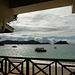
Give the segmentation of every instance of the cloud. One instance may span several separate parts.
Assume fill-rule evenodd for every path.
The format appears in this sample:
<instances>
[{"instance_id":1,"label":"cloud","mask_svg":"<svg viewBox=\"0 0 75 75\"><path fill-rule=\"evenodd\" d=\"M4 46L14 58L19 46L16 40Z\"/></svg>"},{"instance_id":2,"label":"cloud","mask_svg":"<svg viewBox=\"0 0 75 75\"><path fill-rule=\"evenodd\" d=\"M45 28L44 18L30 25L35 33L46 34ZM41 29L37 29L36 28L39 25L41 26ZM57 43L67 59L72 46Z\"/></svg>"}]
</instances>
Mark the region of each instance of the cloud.
<instances>
[{"instance_id":1,"label":"cloud","mask_svg":"<svg viewBox=\"0 0 75 75\"><path fill-rule=\"evenodd\" d=\"M28 40L34 40L34 38L32 37L28 37Z\"/></svg>"},{"instance_id":2,"label":"cloud","mask_svg":"<svg viewBox=\"0 0 75 75\"><path fill-rule=\"evenodd\" d=\"M28 21L29 24L24 23L24 26L23 23L20 19L21 24L19 26L15 24L17 24L17 22L13 24L16 26L14 26L15 30L16 33L20 33L18 32L23 33L26 35L27 34L28 35L29 33L29 36L31 32L32 35L39 34L40 35L44 34L46 37L47 33L49 35L50 33L53 37L53 35L59 36L57 35L64 36L62 35L66 36L70 35L68 36L73 35L75 34L71 34L74 32L74 22L72 20L74 19L68 19L71 17L75 18L74 15L72 15L68 17L64 17L62 18L58 16L59 17L52 15L49 16L48 14L44 14L47 15L47 16L42 15L43 20L42 18L38 23L39 18L38 17L34 17L35 18L37 18L37 21L34 20L35 21L31 21L34 19L33 18L32 16L32 20L30 20L30 24ZM64 33L63 34L63 35L60 34ZM51 16L51 21L50 19ZM66 31L66 35L65 33ZM46 18L43 18L44 17ZM70 34L67 34L68 33Z\"/></svg>"},{"instance_id":3,"label":"cloud","mask_svg":"<svg viewBox=\"0 0 75 75\"><path fill-rule=\"evenodd\" d=\"M52 37L47 37L50 38L61 39L66 39L71 40L75 40L75 36L70 36L66 37L62 36L64 37L56 36L50 36Z\"/></svg>"},{"instance_id":4,"label":"cloud","mask_svg":"<svg viewBox=\"0 0 75 75\"><path fill-rule=\"evenodd\" d=\"M49 38L45 37L41 39L43 43L46 43L51 41L47 39Z\"/></svg>"},{"instance_id":5,"label":"cloud","mask_svg":"<svg viewBox=\"0 0 75 75\"><path fill-rule=\"evenodd\" d=\"M48 37L44 39L51 39L53 38L56 39L64 39L73 40L75 39L74 35L75 37L75 20L74 22L75 18L75 14L71 14L71 6L68 7L70 8L66 7L56 9L46 10L35 12L27 13L18 15L18 17L17 21L14 21L9 24L15 28L15 32L11 34L6 35L4 34L5 35L7 39L16 39L20 40L17 38L20 38L22 40L29 38L31 39L31 37L33 37L32 39L37 39L38 41L38 38L42 38L41 39L45 37Z\"/></svg>"}]
</instances>

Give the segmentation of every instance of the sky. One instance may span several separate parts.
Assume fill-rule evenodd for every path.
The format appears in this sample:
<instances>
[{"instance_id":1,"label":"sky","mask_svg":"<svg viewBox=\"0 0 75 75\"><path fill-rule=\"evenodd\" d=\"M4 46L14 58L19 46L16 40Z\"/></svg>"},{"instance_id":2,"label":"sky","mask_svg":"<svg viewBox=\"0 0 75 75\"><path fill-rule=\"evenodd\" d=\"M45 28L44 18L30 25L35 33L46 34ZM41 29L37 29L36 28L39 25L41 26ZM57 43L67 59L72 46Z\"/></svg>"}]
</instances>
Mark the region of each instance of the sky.
<instances>
[{"instance_id":1,"label":"sky","mask_svg":"<svg viewBox=\"0 0 75 75\"><path fill-rule=\"evenodd\" d=\"M0 34L1 40L17 40L21 41L34 40L42 42L49 42L51 43L62 40L65 41L69 42L70 43L75 44L75 14L72 14L72 8L71 6L68 6L59 8L52 9L48 9L39 11L24 13L18 15L17 17L17 21L13 21L8 24L13 27L14 29L15 27L15 31L12 33L10 33Z\"/></svg>"}]
</instances>

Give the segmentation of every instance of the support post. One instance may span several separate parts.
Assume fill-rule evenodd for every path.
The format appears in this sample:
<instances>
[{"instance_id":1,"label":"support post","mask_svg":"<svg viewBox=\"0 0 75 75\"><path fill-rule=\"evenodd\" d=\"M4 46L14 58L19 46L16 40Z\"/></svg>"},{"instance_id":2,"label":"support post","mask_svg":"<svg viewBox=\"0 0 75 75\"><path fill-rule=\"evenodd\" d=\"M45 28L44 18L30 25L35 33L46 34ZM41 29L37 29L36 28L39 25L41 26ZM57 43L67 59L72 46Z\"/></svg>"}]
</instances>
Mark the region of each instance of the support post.
<instances>
[{"instance_id":1,"label":"support post","mask_svg":"<svg viewBox=\"0 0 75 75\"><path fill-rule=\"evenodd\" d=\"M7 58L5 58L5 70L4 75L7 75Z\"/></svg>"},{"instance_id":2,"label":"support post","mask_svg":"<svg viewBox=\"0 0 75 75\"><path fill-rule=\"evenodd\" d=\"M26 75L29 75L29 59L26 59Z\"/></svg>"},{"instance_id":3,"label":"support post","mask_svg":"<svg viewBox=\"0 0 75 75\"><path fill-rule=\"evenodd\" d=\"M57 61L55 61L55 75L57 75Z\"/></svg>"},{"instance_id":4,"label":"support post","mask_svg":"<svg viewBox=\"0 0 75 75\"><path fill-rule=\"evenodd\" d=\"M62 75L63 75L63 65L62 67Z\"/></svg>"}]
</instances>

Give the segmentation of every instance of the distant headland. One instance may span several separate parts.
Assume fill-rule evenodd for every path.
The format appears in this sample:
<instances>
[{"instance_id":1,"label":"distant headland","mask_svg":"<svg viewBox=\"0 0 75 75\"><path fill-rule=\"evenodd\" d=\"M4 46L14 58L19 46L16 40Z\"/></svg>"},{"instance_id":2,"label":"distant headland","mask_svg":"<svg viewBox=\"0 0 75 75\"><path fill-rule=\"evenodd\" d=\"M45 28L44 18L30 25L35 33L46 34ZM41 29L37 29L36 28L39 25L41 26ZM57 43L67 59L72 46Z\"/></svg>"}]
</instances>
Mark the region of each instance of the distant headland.
<instances>
[{"instance_id":1,"label":"distant headland","mask_svg":"<svg viewBox=\"0 0 75 75\"><path fill-rule=\"evenodd\" d=\"M55 43L53 44L70 44L66 41L59 41Z\"/></svg>"},{"instance_id":2,"label":"distant headland","mask_svg":"<svg viewBox=\"0 0 75 75\"><path fill-rule=\"evenodd\" d=\"M0 41L0 46L4 46L5 45L1 42Z\"/></svg>"},{"instance_id":3,"label":"distant headland","mask_svg":"<svg viewBox=\"0 0 75 75\"><path fill-rule=\"evenodd\" d=\"M4 40L6 41L2 41L1 40L0 45L7 44L52 44L48 42L45 43L42 43L34 40L24 41L18 41L8 40ZM59 41L55 43L53 44L70 44L66 41Z\"/></svg>"},{"instance_id":4,"label":"distant headland","mask_svg":"<svg viewBox=\"0 0 75 75\"><path fill-rule=\"evenodd\" d=\"M0 41L4 44L51 44L49 42L43 43L33 40L25 41L16 41L10 40L6 40L4 41Z\"/></svg>"}]
</instances>

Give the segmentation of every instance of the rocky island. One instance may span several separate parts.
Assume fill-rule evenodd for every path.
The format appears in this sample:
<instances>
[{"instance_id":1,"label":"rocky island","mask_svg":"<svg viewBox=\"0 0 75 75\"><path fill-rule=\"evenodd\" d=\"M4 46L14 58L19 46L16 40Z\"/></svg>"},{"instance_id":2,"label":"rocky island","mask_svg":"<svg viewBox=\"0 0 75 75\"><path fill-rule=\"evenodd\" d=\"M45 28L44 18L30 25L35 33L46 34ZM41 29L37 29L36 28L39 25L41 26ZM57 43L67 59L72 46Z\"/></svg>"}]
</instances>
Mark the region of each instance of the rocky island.
<instances>
[{"instance_id":1,"label":"rocky island","mask_svg":"<svg viewBox=\"0 0 75 75\"><path fill-rule=\"evenodd\" d=\"M66 41L59 41L55 43L53 44L70 44Z\"/></svg>"},{"instance_id":2,"label":"rocky island","mask_svg":"<svg viewBox=\"0 0 75 75\"><path fill-rule=\"evenodd\" d=\"M0 41L0 46L4 46L5 45L1 42Z\"/></svg>"},{"instance_id":3,"label":"rocky island","mask_svg":"<svg viewBox=\"0 0 75 75\"><path fill-rule=\"evenodd\" d=\"M43 43L42 43L38 41L33 40L25 41L16 41L10 40L6 40L4 41L0 41L4 44L51 44L49 42Z\"/></svg>"}]
</instances>

